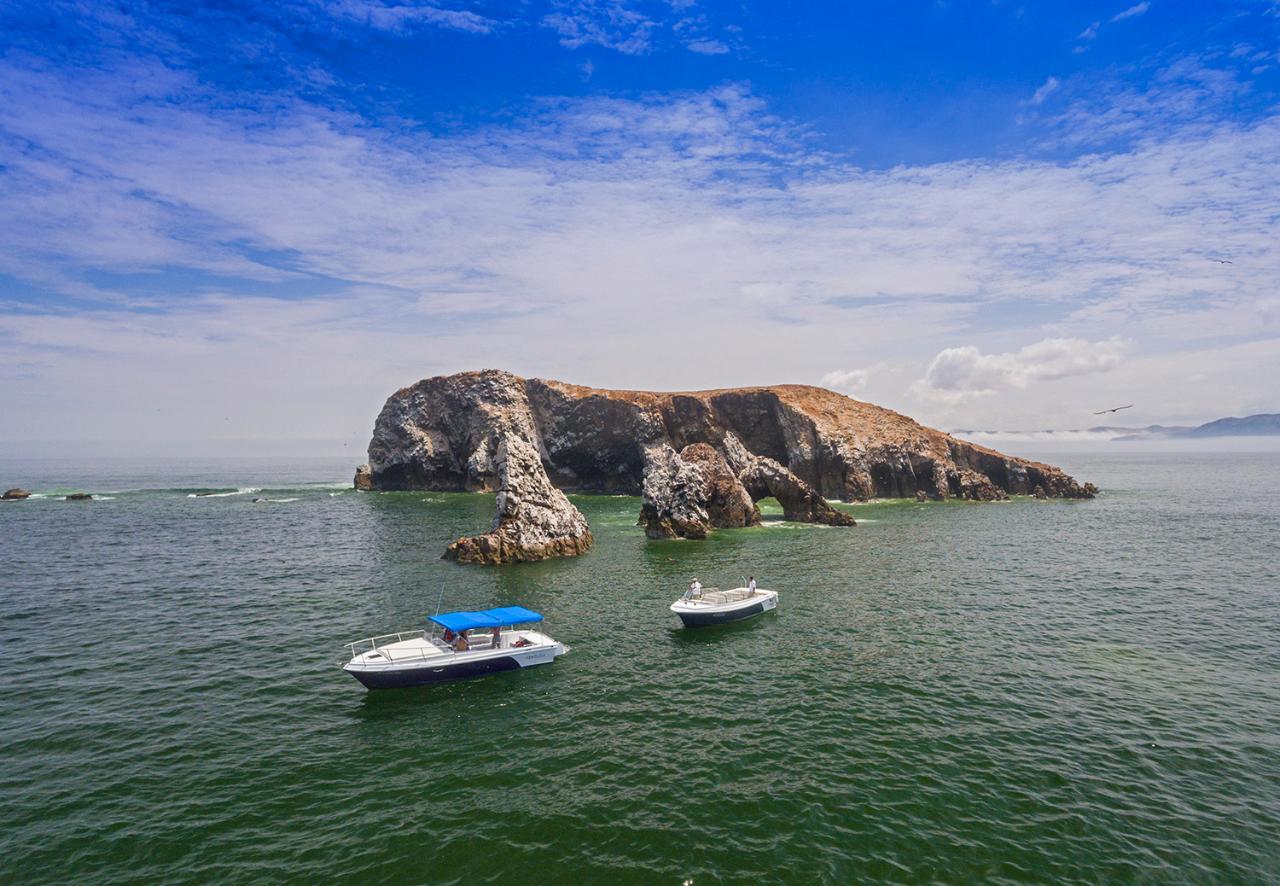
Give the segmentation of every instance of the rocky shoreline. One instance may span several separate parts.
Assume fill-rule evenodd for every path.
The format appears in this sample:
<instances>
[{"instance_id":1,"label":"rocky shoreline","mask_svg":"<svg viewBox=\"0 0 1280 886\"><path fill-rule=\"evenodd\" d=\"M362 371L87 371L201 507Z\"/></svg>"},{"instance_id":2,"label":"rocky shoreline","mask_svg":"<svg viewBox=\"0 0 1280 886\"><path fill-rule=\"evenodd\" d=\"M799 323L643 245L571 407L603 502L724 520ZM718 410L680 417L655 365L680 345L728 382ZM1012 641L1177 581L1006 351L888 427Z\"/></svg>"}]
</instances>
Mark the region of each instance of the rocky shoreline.
<instances>
[{"instance_id":1,"label":"rocky shoreline","mask_svg":"<svg viewBox=\"0 0 1280 886\"><path fill-rule=\"evenodd\" d=\"M700 539L715 529L759 524L758 500L775 496L790 520L852 526L855 519L827 502L899 497L992 501L1017 493L1047 498L1091 498L1097 491L1049 465L1008 456L921 425L901 414L815 387L792 385L675 393L603 390L487 370L425 379L390 396L379 415L369 447L369 463L357 469L353 486L366 490L488 491L497 493L497 513L490 533L458 539L444 555L462 562L498 563L582 554L593 544L589 527L563 491L641 495L640 523L649 537Z\"/></svg>"}]
</instances>

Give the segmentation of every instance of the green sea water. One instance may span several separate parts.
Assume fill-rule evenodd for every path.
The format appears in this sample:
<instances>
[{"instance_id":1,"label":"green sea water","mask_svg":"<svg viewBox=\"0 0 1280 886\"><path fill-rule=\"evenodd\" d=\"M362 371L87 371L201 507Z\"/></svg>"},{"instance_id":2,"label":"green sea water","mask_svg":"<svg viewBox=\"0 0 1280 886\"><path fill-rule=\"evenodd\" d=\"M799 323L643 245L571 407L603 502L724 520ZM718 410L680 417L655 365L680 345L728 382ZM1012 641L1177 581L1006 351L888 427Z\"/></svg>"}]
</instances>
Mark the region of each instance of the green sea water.
<instances>
[{"instance_id":1,"label":"green sea water","mask_svg":"<svg viewBox=\"0 0 1280 886\"><path fill-rule=\"evenodd\" d=\"M718 883L723 882L1275 882L1280 876L1280 501L1274 493L1280 454L1120 454L1052 458L1105 493L1093 502L887 503L852 506L860 526L847 530L785 523L775 507L762 528L718 532L706 542L648 541L636 526L637 498L575 497L598 541L582 559L492 568L458 566L438 558L451 539L489 526L492 497L430 493L360 494L347 489L352 464L338 461L111 462L0 461L0 480L44 495L0 506L0 882ZM446 610L521 603L547 614L547 631L573 649L550 666L418 690L370 693L336 667L347 640L420 626L441 599ZM684 631L667 607L695 574L707 585L734 586L747 573L781 594L778 612L731 628ZM100 496L89 504L59 500L78 488Z\"/></svg>"}]
</instances>

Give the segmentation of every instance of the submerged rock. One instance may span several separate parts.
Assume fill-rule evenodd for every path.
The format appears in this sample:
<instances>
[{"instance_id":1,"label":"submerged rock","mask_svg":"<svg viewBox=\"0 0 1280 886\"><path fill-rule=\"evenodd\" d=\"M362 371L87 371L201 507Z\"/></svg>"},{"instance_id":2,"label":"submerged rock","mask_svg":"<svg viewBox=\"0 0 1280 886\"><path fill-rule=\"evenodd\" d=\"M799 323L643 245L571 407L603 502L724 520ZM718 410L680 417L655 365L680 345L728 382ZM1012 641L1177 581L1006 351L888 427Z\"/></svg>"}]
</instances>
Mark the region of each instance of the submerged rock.
<instances>
[{"instance_id":1,"label":"submerged rock","mask_svg":"<svg viewBox=\"0 0 1280 886\"><path fill-rule=\"evenodd\" d=\"M1011 457L921 425L898 413L818 388L795 385L673 393L602 390L488 370L425 379L390 396L379 415L369 447L368 472L358 471L356 481L376 490L493 491L534 481L530 469L514 475L497 453L516 439L533 452L548 489L643 496L640 523L651 536L700 538L713 528L752 525L760 520L755 502L766 495L778 498L788 519L853 526L853 517L829 505L830 500L853 502L878 497L999 499L1041 488L1047 497L1088 498L1097 492L1050 465ZM549 540L581 537L572 532L548 535L544 544L537 529L523 542L514 542L525 517L504 517L501 504L494 532L467 540L476 546L455 547L458 558L494 562L518 551L580 552L581 544Z\"/></svg>"},{"instance_id":2,"label":"submerged rock","mask_svg":"<svg viewBox=\"0 0 1280 886\"><path fill-rule=\"evenodd\" d=\"M89 501L93 500L93 495L86 493L75 493L65 496L65 501Z\"/></svg>"},{"instance_id":3,"label":"submerged rock","mask_svg":"<svg viewBox=\"0 0 1280 886\"><path fill-rule=\"evenodd\" d=\"M22 500L30 497L30 493L24 489L18 488L11 488L3 493L0 500Z\"/></svg>"}]
</instances>

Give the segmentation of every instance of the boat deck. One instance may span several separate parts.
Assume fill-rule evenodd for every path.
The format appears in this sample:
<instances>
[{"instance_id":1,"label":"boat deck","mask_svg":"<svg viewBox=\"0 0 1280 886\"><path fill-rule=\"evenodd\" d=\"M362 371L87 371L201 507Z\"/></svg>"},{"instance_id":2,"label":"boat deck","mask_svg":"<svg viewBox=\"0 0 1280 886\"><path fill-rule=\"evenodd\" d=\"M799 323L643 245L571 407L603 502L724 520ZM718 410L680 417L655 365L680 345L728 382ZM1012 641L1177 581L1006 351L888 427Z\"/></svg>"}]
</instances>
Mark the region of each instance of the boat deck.
<instances>
[{"instance_id":1,"label":"boat deck","mask_svg":"<svg viewBox=\"0 0 1280 886\"><path fill-rule=\"evenodd\" d=\"M528 630L509 630L500 634L498 646L494 647L492 634L487 632L472 634L467 650L454 650L438 636L428 636L422 632L388 635L347 644L352 651L351 664L367 666L392 665L416 661L438 661L467 657L471 654L521 649L555 642L539 632Z\"/></svg>"},{"instance_id":2,"label":"boat deck","mask_svg":"<svg viewBox=\"0 0 1280 886\"><path fill-rule=\"evenodd\" d=\"M700 596L694 596L686 599L682 598L682 602L686 604L724 605L749 600L753 595L748 588L736 588L724 590L713 588L704 590ZM758 589L753 596L759 597L769 592Z\"/></svg>"}]
</instances>

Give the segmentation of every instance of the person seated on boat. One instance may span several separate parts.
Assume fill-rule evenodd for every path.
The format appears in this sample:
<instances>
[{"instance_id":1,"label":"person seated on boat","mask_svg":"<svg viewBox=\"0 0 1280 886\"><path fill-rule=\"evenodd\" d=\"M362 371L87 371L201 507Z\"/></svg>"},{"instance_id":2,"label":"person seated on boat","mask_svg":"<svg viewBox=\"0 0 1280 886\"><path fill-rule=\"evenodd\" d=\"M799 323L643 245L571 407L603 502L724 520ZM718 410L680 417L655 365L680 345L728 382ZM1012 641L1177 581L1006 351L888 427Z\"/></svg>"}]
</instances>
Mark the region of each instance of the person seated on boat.
<instances>
[{"instance_id":1,"label":"person seated on boat","mask_svg":"<svg viewBox=\"0 0 1280 886\"><path fill-rule=\"evenodd\" d=\"M443 642L451 646L456 638L456 634L451 628L445 628L442 637Z\"/></svg>"},{"instance_id":2,"label":"person seated on boat","mask_svg":"<svg viewBox=\"0 0 1280 886\"><path fill-rule=\"evenodd\" d=\"M492 632L492 639L491 648L497 649L501 647L501 627L495 626Z\"/></svg>"},{"instance_id":3,"label":"person seated on boat","mask_svg":"<svg viewBox=\"0 0 1280 886\"><path fill-rule=\"evenodd\" d=\"M453 648L455 652L469 651L469 643L466 630L465 630L458 633L456 640L454 641Z\"/></svg>"},{"instance_id":4,"label":"person seated on boat","mask_svg":"<svg viewBox=\"0 0 1280 886\"><path fill-rule=\"evenodd\" d=\"M751 576L747 585L748 591L748 596L754 596L757 588L756 581L753 576Z\"/></svg>"},{"instance_id":5,"label":"person seated on boat","mask_svg":"<svg viewBox=\"0 0 1280 886\"><path fill-rule=\"evenodd\" d=\"M696 598L700 598L702 594L702 586L697 577L695 577L684 596L685 600Z\"/></svg>"}]
</instances>

